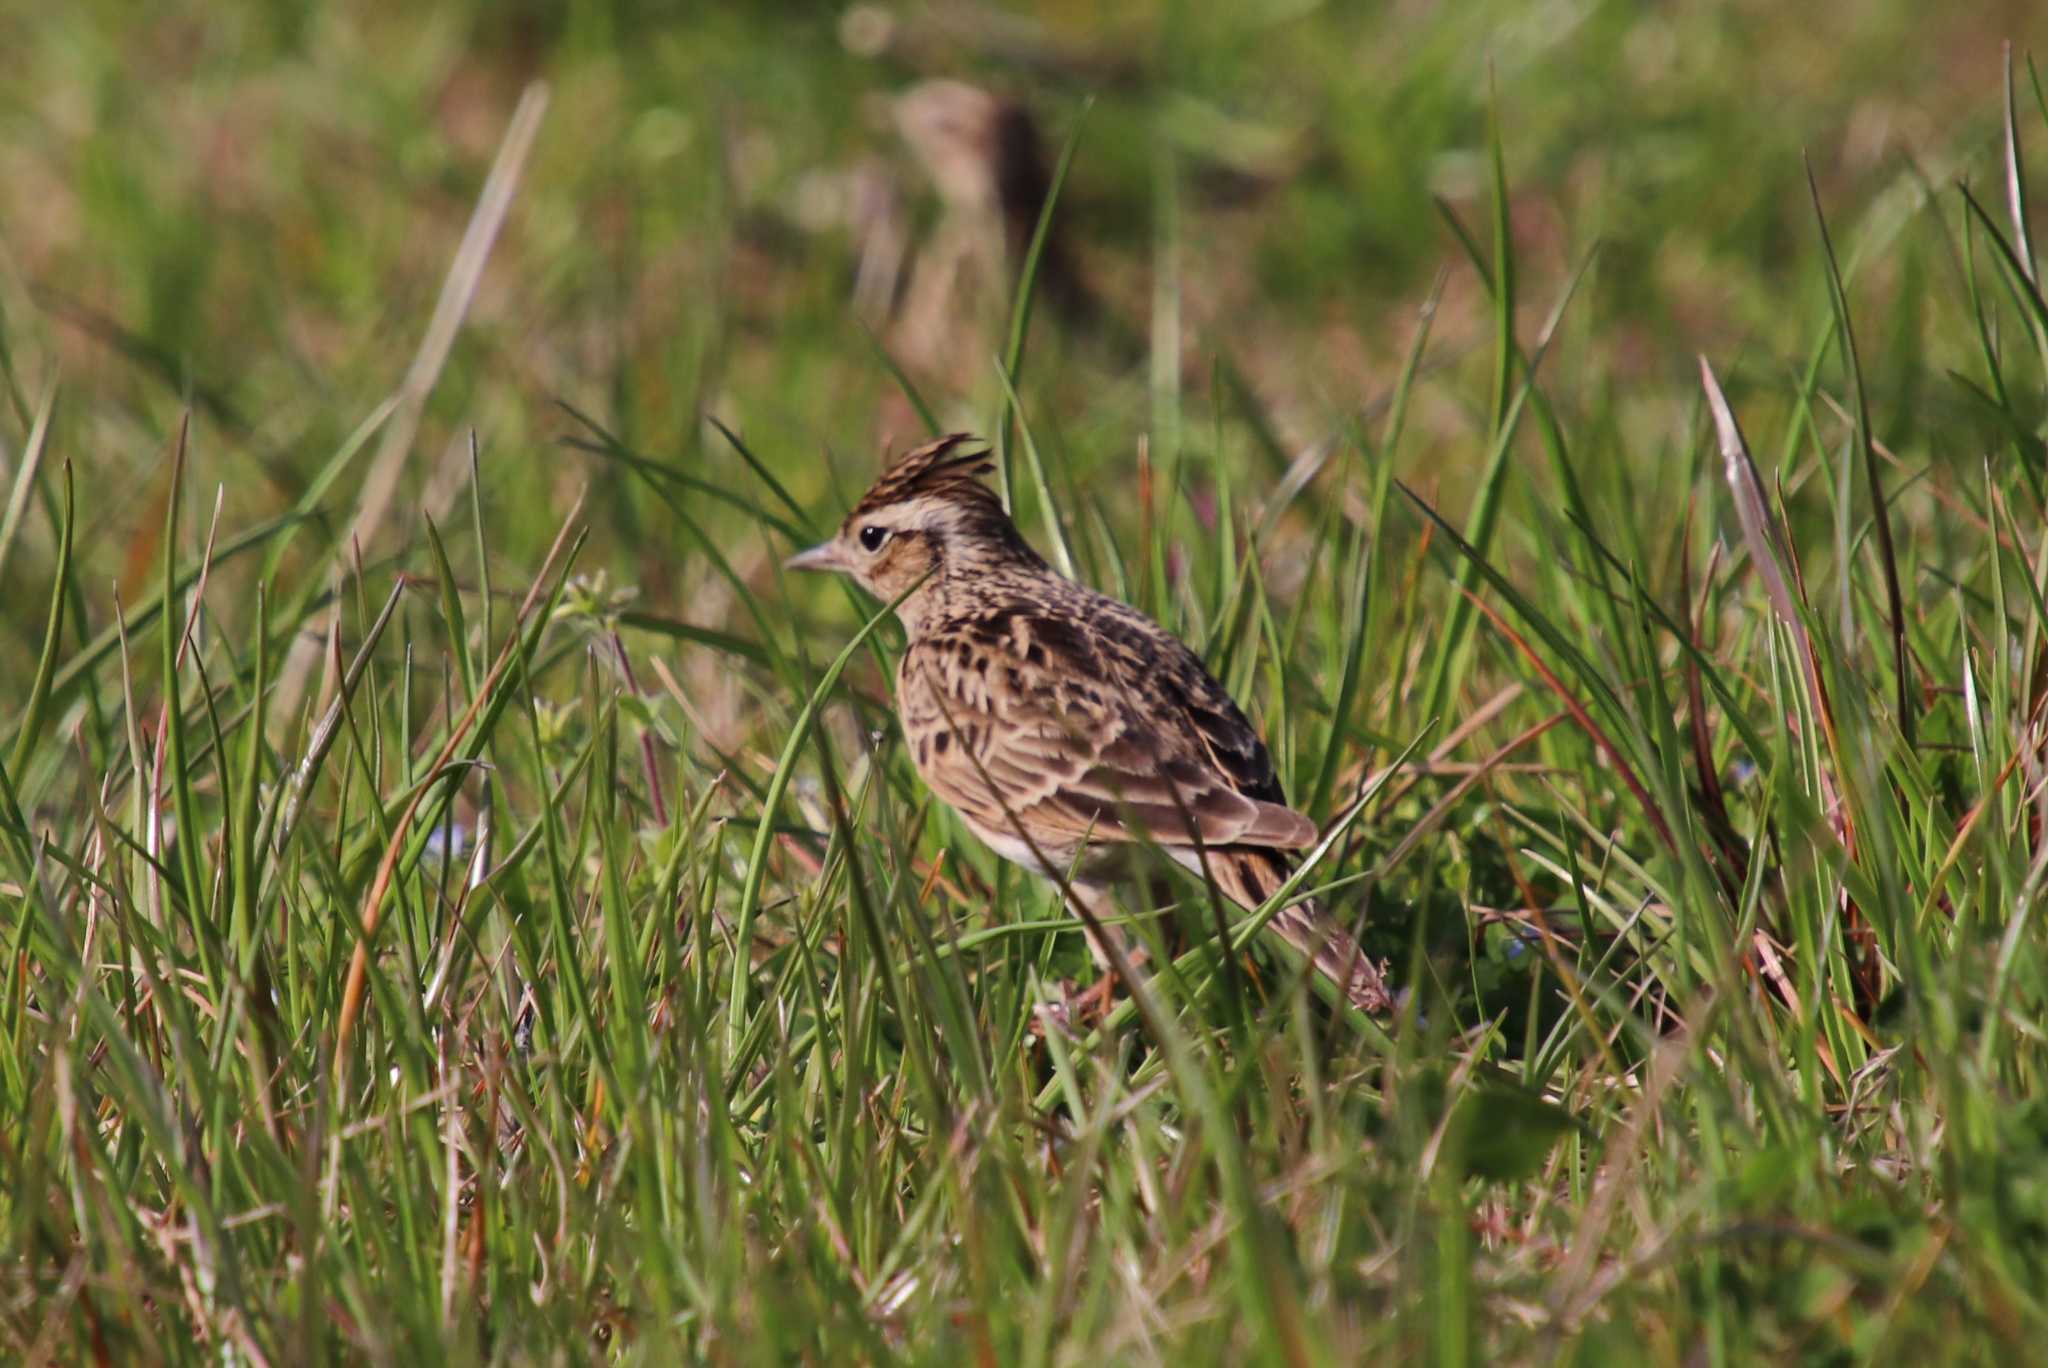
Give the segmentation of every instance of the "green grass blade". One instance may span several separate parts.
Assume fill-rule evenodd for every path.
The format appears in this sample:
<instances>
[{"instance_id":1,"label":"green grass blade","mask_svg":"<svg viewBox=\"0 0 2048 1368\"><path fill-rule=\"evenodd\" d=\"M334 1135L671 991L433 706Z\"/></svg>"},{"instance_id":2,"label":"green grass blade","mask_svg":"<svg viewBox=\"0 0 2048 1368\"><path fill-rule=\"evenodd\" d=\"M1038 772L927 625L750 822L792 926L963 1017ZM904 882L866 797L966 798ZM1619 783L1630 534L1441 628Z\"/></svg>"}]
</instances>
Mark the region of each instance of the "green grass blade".
<instances>
[{"instance_id":1,"label":"green grass blade","mask_svg":"<svg viewBox=\"0 0 2048 1368\"><path fill-rule=\"evenodd\" d=\"M17 774L22 772L43 728L56 668L64 622L66 592L71 570L76 516L71 463L67 461L63 468L63 500L57 562L42 649L19 730L16 735L9 768Z\"/></svg>"}]
</instances>

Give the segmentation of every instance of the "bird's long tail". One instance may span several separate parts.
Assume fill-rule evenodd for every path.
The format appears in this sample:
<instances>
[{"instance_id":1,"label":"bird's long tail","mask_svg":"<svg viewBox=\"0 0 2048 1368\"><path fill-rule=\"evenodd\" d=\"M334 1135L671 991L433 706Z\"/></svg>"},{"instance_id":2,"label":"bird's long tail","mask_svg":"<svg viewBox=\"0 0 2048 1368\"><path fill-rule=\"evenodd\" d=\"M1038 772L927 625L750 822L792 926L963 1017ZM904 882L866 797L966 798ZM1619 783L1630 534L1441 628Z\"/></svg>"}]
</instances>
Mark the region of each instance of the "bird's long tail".
<instances>
[{"instance_id":1,"label":"bird's long tail","mask_svg":"<svg viewBox=\"0 0 2048 1368\"><path fill-rule=\"evenodd\" d=\"M1381 966L1370 959L1342 923L1318 903L1302 902L1282 908L1265 927L1310 961L1317 971L1342 990L1353 1006L1370 1015L1383 1015L1394 1007ZM1208 850L1208 869L1219 890L1246 909L1256 909L1284 883L1292 869L1283 853L1264 847L1234 846Z\"/></svg>"}]
</instances>

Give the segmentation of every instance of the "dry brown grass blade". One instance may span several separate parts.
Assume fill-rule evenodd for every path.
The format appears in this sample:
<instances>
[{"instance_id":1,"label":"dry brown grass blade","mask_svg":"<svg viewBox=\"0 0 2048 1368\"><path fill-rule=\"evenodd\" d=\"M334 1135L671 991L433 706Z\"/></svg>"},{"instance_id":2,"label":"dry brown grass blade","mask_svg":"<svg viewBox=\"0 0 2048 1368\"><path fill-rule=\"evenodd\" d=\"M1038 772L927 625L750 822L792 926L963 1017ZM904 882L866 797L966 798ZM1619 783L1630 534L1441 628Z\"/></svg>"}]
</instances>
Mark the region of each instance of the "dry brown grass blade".
<instances>
[{"instance_id":1,"label":"dry brown grass blade","mask_svg":"<svg viewBox=\"0 0 2048 1368\"><path fill-rule=\"evenodd\" d=\"M1566 1255L1551 1278L1544 1299L1556 1324L1568 1330L1580 1325L1603 1294L1634 1271L1606 1245L1618 1211L1640 1187L1636 1171L1655 1144L1659 1117L1666 1095L1691 1065L1696 1048L1718 1007L1719 998L1709 991L1672 1034L1656 1044L1641 1071L1641 1087L1623 1123L1615 1129L1593 1170L1592 1190Z\"/></svg>"},{"instance_id":2,"label":"dry brown grass blade","mask_svg":"<svg viewBox=\"0 0 2048 1368\"><path fill-rule=\"evenodd\" d=\"M1533 649L1494 609L1475 593L1460 588L1467 598L1540 674L1575 721L1615 768L1668 848L1675 852L1680 848L1666 820L1618 748L1549 666Z\"/></svg>"},{"instance_id":3,"label":"dry brown grass blade","mask_svg":"<svg viewBox=\"0 0 2048 1368\"><path fill-rule=\"evenodd\" d=\"M1963 819L1930 884L1915 918L1914 930L1922 928L1941 900L1943 887L1971 837L1987 812L1995 806L1996 796L2009 780L2027 752L2023 747L2015 750ZM2037 725L2048 702L2047 696L2030 711L2029 726Z\"/></svg>"},{"instance_id":4,"label":"dry brown grass blade","mask_svg":"<svg viewBox=\"0 0 2048 1368\"><path fill-rule=\"evenodd\" d=\"M2026 207L2025 176L2015 118L2012 45L2009 39L2003 44L2003 99L2002 103L2003 179L2014 244L2022 271L2029 282L2038 284L2038 273L2033 251Z\"/></svg>"},{"instance_id":5,"label":"dry brown grass blade","mask_svg":"<svg viewBox=\"0 0 2048 1368\"><path fill-rule=\"evenodd\" d=\"M547 104L547 87L537 82L526 87L512 117L451 265L421 344L399 390L400 403L382 437L364 482L349 536L369 543L388 515L397 481L420 425L422 413L472 301L489 254L511 204Z\"/></svg>"},{"instance_id":6,"label":"dry brown grass blade","mask_svg":"<svg viewBox=\"0 0 2048 1368\"><path fill-rule=\"evenodd\" d=\"M1754 567L1776 611L1805 649L1806 630L1782 568L1789 560L1789 551L1775 519L1770 514L1761 479L1725 395L1706 357L1699 357L1701 378L1715 426L1725 474Z\"/></svg>"},{"instance_id":7,"label":"dry brown grass blade","mask_svg":"<svg viewBox=\"0 0 2048 1368\"><path fill-rule=\"evenodd\" d=\"M1853 814L1841 794L1835 775L1843 768L1840 742L1815 643L1797 609L1805 600L1796 557L1764 498L1760 477L1737 422L1708 360L1700 356L1701 381L1714 419L1725 472L1755 567L1765 580L1772 603L1794 636L1809 694L1831 764L1818 767L1824 812L1850 860L1856 859L1857 833ZM1861 953L1854 972L1867 1006L1879 997L1871 948L1872 932L1860 908L1844 892L1842 910L1848 937ZM1905 670L1905 654L1901 643L1897 668ZM1788 711L1787 725L1797 731L1797 718ZM1902 695L1902 727L1906 702ZM1894 628L1903 620L1895 614Z\"/></svg>"},{"instance_id":8,"label":"dry brown grass blade","mask_svg":"<svg viewBox=\"0 0 2048 1368\"><path fill-rule=\"evenodd\" d=\"M1756 573L1763 579L1769 599L1796 642L1811 700L1831 756L1839 766L1839 753L1833 716L1812 638L1797 607L1804 597L1785 576L1788 565L1797 576L1796 564L1779 523L1769 510L1760 476L1732 410L1707 358L1699 357L1702 382L1715 425L1726 478ZM1824 767L1821 774L1825 804L1845 843L1853 850L1853 831L1837 795L1832 774ZM1788 713L1787 724L1797 730L1797 719Z\"/></svg>"},{"instance_id":9,"label":"dry brown grass blade","mask_svg":"<svg viewBox=\"0 0 2048 1368\"><path fill-rule=\"evenodd\" d=\"M512 202L549 99L544 82L527 85L515 109L450 267L421 343L395 396L396 404L362 484L355 513L342 543L371 543L388 516L425 407L470 306L492 248ZM280 673L275 706L281 717L295 713L309 672L317 662L316 647L302 638L295 643Z\"/></svg>"},{"instance_id":10,"label":"dry brown grass blade","mask_svg":"<svg viewBox=\"0 0 2048 1368\"><path fill-rule=\"evenodd\" d=\"M1430 833L1434 832L1472 788L1509 769L1509 758L1573 715L1562 710L1531 724L1471 767L1403 836L1392 851L1373 868L1374 879L1382 879L1412 853ZM1580 978L1563 953L1553 928L1536 907L1536 900L1518 872L1513 873L1529 905L1526 921L1536 928L1547 959L1572 1008L1588 1028L1588 1035L1611 1073L1620 1069L1606 1034L1597 1027ZM1519 696L1521 685L1510 686ZM1504 839L1502 848L1513 848Z\"/></svg>"},{"instance_id":11,"label":"dry brown grass blade","mask_svg":"<svg viewBox=\"0 0 2048 1368\"><path fill-rule=\"evenodd\" d=\"M336 1030L334 1056L338 1076L345 1069L346 1049L363 1006L369 966L370 946L380 920L383 899L394 876L409 830L424 802L437 786L431 781L445 771L482 710L522 647L527 625L572 538L583 503L581 494L565 519L518 612L504 648L471 703L454 725L428 772L429 780L420 784L396 824L364 903Z\"/></svg>"},{"instance_id":12,"label":"dry brown grass blade","mask_svg":"<svg viewBox=\"0 0 2048 1368\"><path fill-rule=\"evenodd\" d=\"M201 618L201 613L218 542L218 534L224 506L225 485L217 485L216 498L197 578L193 586L177 649L177 668L183 670L188 653L194 648ZM185 438L181 428L180 446L182 451Z\"/></svg>"},{"instance_id":13,"label":"dry brown grass blade","mask_svg":"<svg viewBox=\"0 0 2048 1368\"><path fill-rule=\"evenodd\" d=\"M1467 792L1501 768L1510 756L1532 742L1569 717L1569 712L1559 712L1532 724L1475 765L1435 802L1374 869L1374 878L1381 878L1398 866L1420 843L1424 838L1438 827Z\"/></svg>"},{"instance_id":14,"label":"dry brown grass blade","mask_svg":"<svg viewBox=\"0 0 2048 1368\"><path fill-rule=\"evenodd\" d=\"M4 579L5 571L45 454L51 417L54 410L57 388L53 382L46 390L20 458L4 515L0 515L0 579Z\"/></svg>"},{"instance_id":15,"label":"dry brown grass blade","mask_svg":"<svg viewBox=\"0 0 2048 1368\"><path fill-rule=\"evenodd\" d=\"M1511 681L1463 719L1430 753L1426 760L1408 765L1399 783L1376 803L1376 809L1383 812L1394 809L1422 779L1448 772L1449 758L1468 738L1491 722L1525 691L1521 681ZM1381 781L1385 771L1370 771L1361 762L1342 777L1339 787L1361 791ZM1477 762L1478 770L1492 770L1494 761ZM1473 772L1469 765L1464 772Z\"/></svg>"}]
</instances>

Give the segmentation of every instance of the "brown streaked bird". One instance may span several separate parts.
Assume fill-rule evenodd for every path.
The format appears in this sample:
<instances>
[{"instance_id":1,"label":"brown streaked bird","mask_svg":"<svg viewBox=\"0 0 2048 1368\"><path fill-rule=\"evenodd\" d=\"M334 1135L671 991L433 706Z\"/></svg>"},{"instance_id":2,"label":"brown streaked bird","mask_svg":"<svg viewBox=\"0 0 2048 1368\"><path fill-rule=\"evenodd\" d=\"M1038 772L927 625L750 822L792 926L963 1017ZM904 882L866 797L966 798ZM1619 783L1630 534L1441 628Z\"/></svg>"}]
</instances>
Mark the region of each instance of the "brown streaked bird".
<instances>
[{"instance_id":1,"label":"brown streaked bird","mask_svg":"<svg viewBox=\"0 0 2048 1368\"><path fill-rule=\"evenodd\" d=\"M993 468L985 449L956 433L905 454L877 480L832 539L789 559L790 568L842 572L895 608L908 639L898 670L897 710L921 778L997 854L1058 882L1095 918L1133 846L1149 842L1244 908L1256 908L1281 885L1293 866L1288 853L1316 842L1316 824L1287 805L1267 749L1239 708L1188 647L1137 610L1059 575L1028 545L982 477ZM1298 903L1276 914L1267 927L1311 960L1361 1010L1380 1013L1390 1006L1381 973L1338 922L1312 903Z\"/></svg>"}]
</instances>

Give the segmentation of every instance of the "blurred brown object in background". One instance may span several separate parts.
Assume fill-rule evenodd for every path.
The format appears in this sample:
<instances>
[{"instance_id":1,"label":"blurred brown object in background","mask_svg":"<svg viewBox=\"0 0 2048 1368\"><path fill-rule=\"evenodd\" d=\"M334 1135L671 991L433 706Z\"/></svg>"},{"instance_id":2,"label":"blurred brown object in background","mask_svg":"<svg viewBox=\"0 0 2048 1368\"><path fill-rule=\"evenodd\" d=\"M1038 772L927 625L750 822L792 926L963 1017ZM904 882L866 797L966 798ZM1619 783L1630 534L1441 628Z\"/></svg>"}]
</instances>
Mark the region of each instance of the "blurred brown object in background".
<instances>
[{"instance_id":1,"label":"blurred brown object in background","mask_svg":"<svg viewBox=\"0 0 2048 1368\"><path fill-rule=\"evenodd\" d=\"M1035 118L1024 105L959 80L933 79L914 85L890 102L893 124L935 188L942 205L942 218L912 265L910 280L890 333L891 347L905 366L966 388L977 379L1002 321L1050 191L1050 173ZM1057 221L1052 223L1040 253L1034 289L1069 327L1099 326L1103 312L1076 273Z\"/></svg>"}]
</instances>

